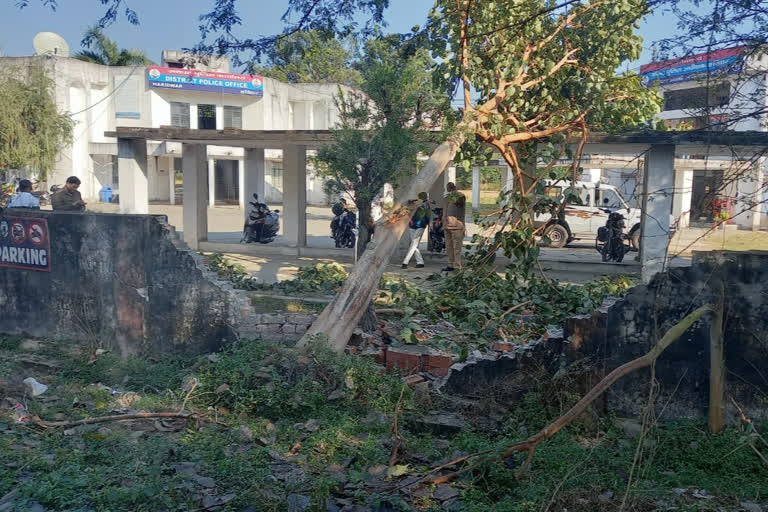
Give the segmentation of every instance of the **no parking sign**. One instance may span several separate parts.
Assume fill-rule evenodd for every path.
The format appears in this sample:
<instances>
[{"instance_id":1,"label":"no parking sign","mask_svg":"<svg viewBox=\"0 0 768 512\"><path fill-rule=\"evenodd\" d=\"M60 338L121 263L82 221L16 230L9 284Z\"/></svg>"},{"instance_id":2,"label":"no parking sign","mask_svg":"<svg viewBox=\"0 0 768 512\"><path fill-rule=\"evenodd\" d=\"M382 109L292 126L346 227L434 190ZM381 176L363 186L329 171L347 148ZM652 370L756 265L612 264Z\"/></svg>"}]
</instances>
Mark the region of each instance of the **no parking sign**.
<instances>
[{"instance_id":1,"label":"no parking sign","mask_svg":"<svg viewBox=\"0 0 768 512\"><path fill-rule=\"evenodd\" d=\"M4 267L27 270L50 271L50 246L49 233L46 219L21 217L4 217L0 218L0 267Z\"/></svg>"}]
</instances>

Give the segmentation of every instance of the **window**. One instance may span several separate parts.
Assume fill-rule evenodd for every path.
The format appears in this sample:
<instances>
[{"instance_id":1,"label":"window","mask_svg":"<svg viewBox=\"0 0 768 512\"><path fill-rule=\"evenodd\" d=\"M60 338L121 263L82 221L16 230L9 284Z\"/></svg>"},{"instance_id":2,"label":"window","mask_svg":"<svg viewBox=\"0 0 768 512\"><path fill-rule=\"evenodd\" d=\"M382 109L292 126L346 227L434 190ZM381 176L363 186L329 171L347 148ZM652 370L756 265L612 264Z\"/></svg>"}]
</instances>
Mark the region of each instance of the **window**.
<instances>
[{"instance_id":1,"label":"window","mask_svg":"<svg viewBox=\"0 0 768 512\"><path fill-rule=\"evenodd\" d=\"M275 163L273 162L271 165L271 169L272 181L271 183L273 187L281 191L283 190L283 169L281 164Z\"/></svg>"},{"instance_id":2,"label":"window","mask_svg":"<svg viewBox=\"0 0 768 512\"><path fill-rule=\"evenodd\" d=\"M242 107L234 106L223 106L224 123L223 128L233 128L242 129Z\"/></svg>"},{"instance_id":3,"label":"window","mask_svg":"<svg viewBox=\"0 0 768 512\"><path fill-rule=\"evenodd\" d=\"M198 129L216 130L216 106L209 104L198 104Z\"/></svg>"},{"instance_id":4,"label":"window","mask_svg":"<svg viewBox=\"0 0 768 512\"><path fill-rule=\"evenodd\" d=\"M183 68L184 66L182 62L168 62L167 65L170 68Z\"/></svg>"},{"instance_id":5,"label":"window","mask_svg":"<svg viewBox=\"0 0 768 512\"><path fill-rule=\"evenodd\" d=\"M190 107L189 103L175 102L170 102L171 114L171 124L173 127L186 128L190 128L190 118L189 111Z\"/></svg>"},{"instance_id":6,"label":"window","mask_svg":"<svg viewBox=\"0 0 768 512\"><path fill-rule=\"evenodd\" d=\"M727 82L707 87L700 87L678 90L664 91L664 111L684 109L700 109L708 107L718 107L727 105L730 100L730 83Z\"/></svg>"},{"instance_id":7,"label":"window","mask_svg":"<svg viewBox=\"0 0 768 512\"><path fill-rule=\"evenodd\" d=\"M567 201L567 205L580 206L590 206L590 190L585 188L572 188L566 189Z\"/></svg>"},{"instance_id":8,"label":"window","mask_svg":"<svg viewBox=\"0 0 768 512\"><path fill-rule=\"evenodd\" d=\"M610 208L612 209L625 207L618 195L614 190L608 189L599 189L597 192L597 196L600 200L596 206L604 208Z\"/></svg>"}]
</instances>

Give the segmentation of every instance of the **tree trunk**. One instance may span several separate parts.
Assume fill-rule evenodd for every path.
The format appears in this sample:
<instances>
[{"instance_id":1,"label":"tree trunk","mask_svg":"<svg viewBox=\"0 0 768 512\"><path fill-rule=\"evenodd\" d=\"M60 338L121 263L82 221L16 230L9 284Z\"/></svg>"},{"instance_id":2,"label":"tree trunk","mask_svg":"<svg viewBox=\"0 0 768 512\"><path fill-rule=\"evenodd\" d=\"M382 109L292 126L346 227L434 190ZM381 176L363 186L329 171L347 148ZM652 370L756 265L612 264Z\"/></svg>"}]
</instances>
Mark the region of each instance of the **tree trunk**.
<instances>
[{"instance_id":1,"label":"tree trunk","mask_svg":"<svg viewBox=\"0 0 768 512\"><path fill-rule=\"evenodd\" d=\"M418 192L426 190L440 177L460 146L464 139L463 131L457 128L456 133L434 151L428 161L406 187L397 191L395 204L390 214L377 223L375 241L370 243L351 272L344 285L299 342L297 346L305 348L316 335L326 335L331 346L337 352L342 352L347 344L354 329L360 321L371 301L387 264L398 247L400 239L408 225L412 213L418 206L416 199Z\"/></svg>"},{"instance_id":2,"label":"tree trunk","mask_svg":"<svg viewBox=\"0 0 768 512\"><path fill-rule=\"evenodd\" d=\"M371 205L362 203L360 204L356 204L359 216L359 228L358 239L356 247L357 251L357 257L360 258L364 252L370 241L372 234L370 228Z\"/></svg>"},{"instance_id":3,"label":"tree trunk","mask_svg":"<svg viewBox=\"0 0 768 512\"><path fill-rule=\"evenodd\" d=\"M709 411L708 424L710 433L717 434L723 430L724 424L725 367L724 358L723 328L724 320L724 284L721 283L720 296L713 315L710 330L710 350Z\"/></svg>"}]
</instances>

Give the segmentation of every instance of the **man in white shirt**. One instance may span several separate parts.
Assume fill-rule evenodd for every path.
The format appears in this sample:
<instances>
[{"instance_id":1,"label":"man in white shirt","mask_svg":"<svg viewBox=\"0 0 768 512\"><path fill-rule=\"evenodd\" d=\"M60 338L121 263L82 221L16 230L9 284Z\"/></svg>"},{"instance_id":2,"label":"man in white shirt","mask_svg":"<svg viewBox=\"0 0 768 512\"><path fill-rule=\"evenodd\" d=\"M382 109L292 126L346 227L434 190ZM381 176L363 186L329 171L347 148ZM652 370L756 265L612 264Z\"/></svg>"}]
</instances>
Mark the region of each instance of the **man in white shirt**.
<instances>
[{"instance_id":1,"label":"man in white shirt","mask_svg":"<svg viewBox=\"0 0 768 512\"><path fill-rule=\"evenodd\" d=\"M40 204L38 199L32 193L32 183L28 180L24 179L19 182L18 193L12 197L7 206L9 208L21 208L40 209Z\"/></svg>"}]
</instances>

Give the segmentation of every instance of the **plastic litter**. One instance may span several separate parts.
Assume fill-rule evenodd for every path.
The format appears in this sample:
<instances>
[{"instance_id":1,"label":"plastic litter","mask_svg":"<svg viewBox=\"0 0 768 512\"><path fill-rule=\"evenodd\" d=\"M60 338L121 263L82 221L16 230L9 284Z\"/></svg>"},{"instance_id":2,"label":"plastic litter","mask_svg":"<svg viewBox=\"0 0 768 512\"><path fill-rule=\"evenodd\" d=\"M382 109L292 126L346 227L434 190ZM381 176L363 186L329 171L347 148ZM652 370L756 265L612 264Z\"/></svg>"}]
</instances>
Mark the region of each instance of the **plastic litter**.
<instances>
[{"instance_id":1,"label":"plastic litter","mask_svg":"<svg viewBox=\"0 0 768 512\"><path fill-rule=\"evenodd\" d=\"M33 397L39 396L44 393L48 390L48 386L39 382L33 377L28 377L23 381L31 393Z\"/></svg>"},{"instance_id":2,"label":"plastic litter","mask_svg":"<svg viewBox=\"0 0 768 512\"><path fill-rule=\"evenodd\" d=\"M13 408L14 412L14 418L16 423L27 423L29 420L29 414L25 407L20 403L16 403Z\"/></svg>"}]
</instances>

